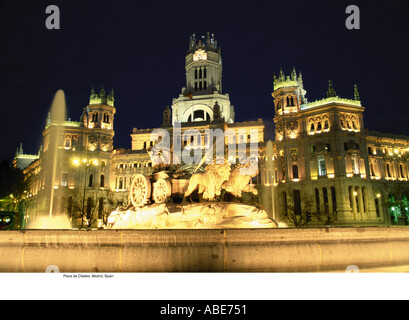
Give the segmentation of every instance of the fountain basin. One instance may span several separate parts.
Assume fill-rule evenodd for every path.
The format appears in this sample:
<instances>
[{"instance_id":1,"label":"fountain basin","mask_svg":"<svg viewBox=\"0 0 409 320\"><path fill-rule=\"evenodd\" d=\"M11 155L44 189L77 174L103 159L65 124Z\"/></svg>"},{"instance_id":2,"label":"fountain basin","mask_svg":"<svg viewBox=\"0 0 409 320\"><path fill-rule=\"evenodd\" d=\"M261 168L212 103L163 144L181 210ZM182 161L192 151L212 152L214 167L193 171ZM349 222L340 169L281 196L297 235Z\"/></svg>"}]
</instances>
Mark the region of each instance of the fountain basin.
<instances>
[{"instance_id":1,"label":"fountain basin","mask_svg":"<svg viewBox=\"0 0 409 320\"><path fill-rule=\"evenodd\" d=\"M0 272L45 272L48 266L57 266L61 272L67 273L102 272L106 273L127 272L344 272L349 265L357 265L362 272L374 270L391 272L398 271L409 271L409 234L407 227L361 227L357 228L301 229L239 229L205 230L115 230L81 231L42 230L5 231L0 233Z\"/></svg>"}]
</instances>

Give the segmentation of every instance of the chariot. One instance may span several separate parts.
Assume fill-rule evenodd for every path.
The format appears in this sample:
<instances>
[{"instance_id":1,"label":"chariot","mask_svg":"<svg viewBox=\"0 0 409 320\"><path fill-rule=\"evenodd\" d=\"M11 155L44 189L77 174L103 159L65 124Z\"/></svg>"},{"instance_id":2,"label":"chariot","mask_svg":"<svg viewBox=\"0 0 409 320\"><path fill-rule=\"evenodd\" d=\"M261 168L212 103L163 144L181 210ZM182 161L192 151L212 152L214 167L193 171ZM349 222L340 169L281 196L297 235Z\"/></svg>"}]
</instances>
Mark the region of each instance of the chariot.
<instances>
[{"instance_id":1,"label":"chariot","mask_svg":"<svg viewBox=\"0 0 409 320\"><path fill-rule=\"evenodd\" d=\"M153 203L159 204L164 203L170 198L175 201L179 200L181 201L189 185L189 180L193 173L191 168L186 166L176 171L160 171L150 175L138 174L134 176L130 187L129 198L132 205L136 208L140 208ZM198 171L199 172L203 171L203 167L196 171Z\"/></svg>"}]
</instances>

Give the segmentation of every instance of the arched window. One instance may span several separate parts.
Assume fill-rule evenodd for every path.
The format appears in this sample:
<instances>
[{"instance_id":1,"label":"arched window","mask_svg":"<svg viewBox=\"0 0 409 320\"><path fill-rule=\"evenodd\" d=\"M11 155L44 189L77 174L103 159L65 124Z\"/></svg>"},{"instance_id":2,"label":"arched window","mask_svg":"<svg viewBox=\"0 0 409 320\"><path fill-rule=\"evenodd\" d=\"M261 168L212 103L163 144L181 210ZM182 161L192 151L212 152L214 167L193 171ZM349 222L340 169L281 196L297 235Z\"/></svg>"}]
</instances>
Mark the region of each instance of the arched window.
<instances>
[{"instance_id":1,"label":"arched window","mask_svg":"<svg viewBox=\"0 0 409 320\"><path fill-rule=\"evenodd\" d=\"M333 213L336 213L337 211L337 206L336 191L334 186L331 187L331 191L332 205Z\"/></svg>"},{"instance_id":2,"label":"arched window","mask_svg":"<svg viewBox=\"0 0 409 320\"><path fill-rule=\"evenodd\" d=\"M319 214L320 214L320 198L319 191L316 187L315 189L315 193L316 207L316 213Z\"/></svg>"},{"instance_id":3,"label":"arched window","mask_svg":"<svg viewBox=\"0 0 409 320\"><path fill-rule=\"evenodd\" d=\"M326 120L324 122L324 130L328 130L329 128L329 122L330 121Z\"/></svg>"},{"instance_id":4,"label":"arched window","mask_svg":"<svg viewBox=\"0 0 409 320\"><path fill-rule=\"evenodd\" d=\"M69 136L67 137L66 138L64 144L65 149L69 149L71 146L71 140Z\"/></svg>"},{"instance_id":5,"label":"arched window","mask_svg":"<svg viewBox=\"0 0 409 320\"><path fill-rule=\"evenodd\" d=\"M328 193L327 188L324 187L323 189L323 193L324 207L325 214L329 214L329 208Z\"/></svg>"},{"instance_id":6,"label":"arched window","mask_svg":"<svg viewBox=\"0 0 409 320\"><path fill-rule=\"evenodd\" d=\"M321 122L318 122L317 129L317 131L321 131L322 130L322 126Z\"/></svg>"},{"instance_id":7,"label":"arched window","mask_svg":"<svg viewBox=\"0 0 409 320\"><path fill-rule=\"evenodd\" d=\"M313 122L310 127L310 133L314 133L315 129L315 126Z\"/></svg>"},{"instance_id":8,"label":"arched window","mask_svg":"<svg viewBox=\"0 0 409 320\"><path fill-rule=\"evenodd\" d=\"M77 136L73 136L71 146L73 147L71 148L76 148L78 140Z\"/></svg>"}]
</instances>

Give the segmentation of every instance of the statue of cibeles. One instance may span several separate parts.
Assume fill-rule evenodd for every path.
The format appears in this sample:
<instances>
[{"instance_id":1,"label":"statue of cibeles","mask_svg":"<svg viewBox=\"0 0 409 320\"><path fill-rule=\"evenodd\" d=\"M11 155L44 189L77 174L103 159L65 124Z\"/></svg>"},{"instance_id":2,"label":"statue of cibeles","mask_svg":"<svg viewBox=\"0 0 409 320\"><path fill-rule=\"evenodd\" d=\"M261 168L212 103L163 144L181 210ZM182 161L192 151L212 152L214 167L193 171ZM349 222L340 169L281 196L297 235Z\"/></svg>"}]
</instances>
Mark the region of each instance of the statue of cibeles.
<instances>
[{"instance_id":1,"label":"statue of cibeles","mask_svg":"<svg viewBox=\"0 0 409 320\"><path fill-rule=\"evenodd\" d=\"M238 164L231 172L227 181L222 184L222 188L226 190L229 193L238 198L242 198L242 192L250 192L257 196L258 192L250 183L251 180L258 175L259 172L258 161L254 159L249 161L245 164Z\"/></svg>"},{"instance_id":2,"label":"statue of cibeles","mask_svg":"<svg viewBox=\"0 0 409 320\"><path fill-rule=\"evenodd\" d=\"M184 195L184 199L188 197L196 190L198 190L198 192L205 200L214 201L216 196L219 196L221 193L221 188L223 183L229 179L231 167L230 163L217 164L213 164L213 163L206 166L205 172L201 173L196 173L191 176L188 187Z\"/></svg>"}]
</instances>

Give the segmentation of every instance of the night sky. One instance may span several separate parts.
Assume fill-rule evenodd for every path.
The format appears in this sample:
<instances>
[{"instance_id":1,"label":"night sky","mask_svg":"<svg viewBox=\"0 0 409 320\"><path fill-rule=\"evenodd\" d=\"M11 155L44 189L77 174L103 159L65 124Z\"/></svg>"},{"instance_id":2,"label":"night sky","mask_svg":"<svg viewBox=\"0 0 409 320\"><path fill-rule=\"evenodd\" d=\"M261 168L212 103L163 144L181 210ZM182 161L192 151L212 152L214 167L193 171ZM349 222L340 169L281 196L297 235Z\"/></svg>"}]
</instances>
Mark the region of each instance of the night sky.
<instances>
[{"instance_id":1,"label":"night sky","mask_svg":"<svg viewBox=\"0 0 409 320\"><path fill-rule=\"evenodd\" d=\"M273 74L278 74L281 67L288 75L293 67L302 71L308 101L314 101L326 97L328 80L333 80L338 97L353 98L353 84L358 84L361 100L366 109L364 115L365 127L371 130L409 135L408 95L409 91L409 45L408 41L409 21L409 0L365 1L236 1L202 1L68 0L63 1L21 0L0 0L0 92L1 122L0 131L1 157L12 159L19 143L23 143L25 153L37 153L42 141L42 132L54 95L59 88L65 91L69 118L78 122L93 85L98 93L102 85L108 91L114 88L117 108L114 147L131 149L131 128L153 128L161 125L163 108L179 96L185 84L184 60L188 47L189 35L196 33L197 38L209 31L214 34L222 50L223 66L223 92L229 94L236 113L236 121L263 119L271 133L273 124L273 104L271 94L273 87ZM351 30L345 28L346 7L351 4L359 5L361 15L361 30ZM46 7L51 4L58 5L61 12L61 30L49 30L45 27Z\"/></svg>"}]
</instances>

